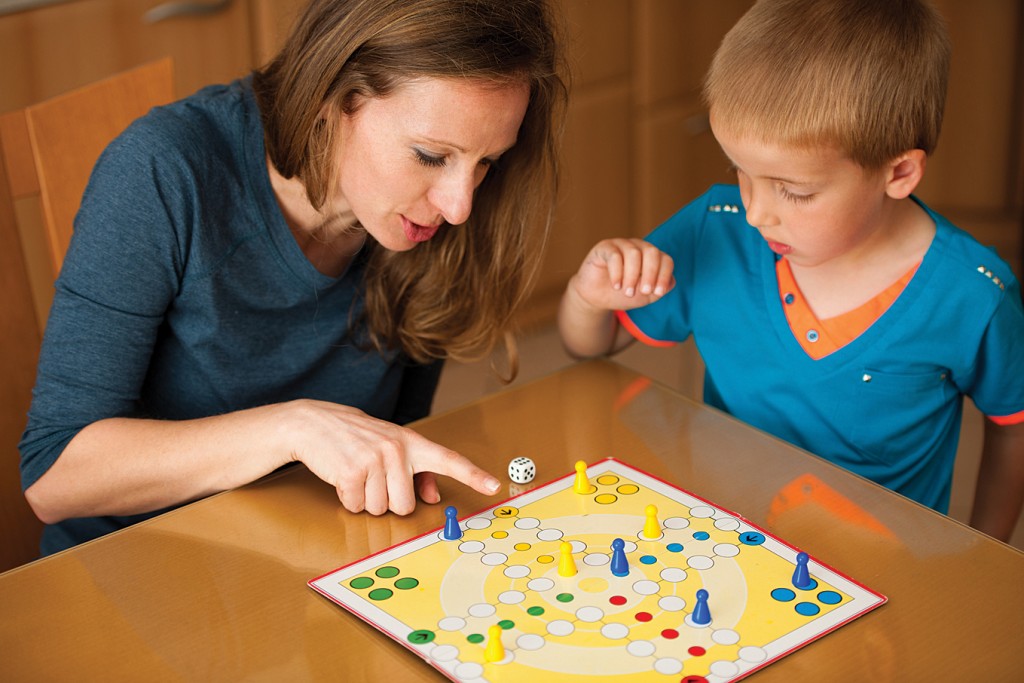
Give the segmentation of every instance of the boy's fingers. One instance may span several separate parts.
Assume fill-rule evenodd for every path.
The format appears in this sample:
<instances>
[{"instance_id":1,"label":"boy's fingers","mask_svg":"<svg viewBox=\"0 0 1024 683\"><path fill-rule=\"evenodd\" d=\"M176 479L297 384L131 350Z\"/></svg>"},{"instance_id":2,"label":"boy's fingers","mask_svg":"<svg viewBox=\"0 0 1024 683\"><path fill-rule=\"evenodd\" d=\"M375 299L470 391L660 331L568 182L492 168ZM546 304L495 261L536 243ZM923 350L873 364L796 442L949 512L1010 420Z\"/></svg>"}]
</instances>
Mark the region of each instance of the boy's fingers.
<instances>
[{"instance_id":1,"label":"boy's fingers","mask_svg":"<svg viewBox=\"0 0 1024 683\"><path fill-rule=\"evenodd\" d=\"M643 255L640 250L633 248L624 252L623 257L623 264L622 287L626 296L633 296L639 286L643 267Z\"/></svg>"},{"instance_id":2,"label":"boy's fingers","mask_svg":"<svg viewBox=\"0 0 1024 683\"><path fill-rule=\"evenodd\" d=\"M660 273L660 260L661 252L653 247L647 247L642 250L642 265L641 278L639 284L640 293L644 295L650 295L654 292Z\"/></svg>"},{"instance_id":3,"label":"boy's fingers","mask_svg":"<svg viewBox=\"0 0 1024 683\"><path fill-rule=\"evenodd\" d=\"M657 296L662 296L673 288L675 284L674 279L674 262L670 256L663 254L660 264L660 267L654 288L654 294Z\"/></svg>"},{"instance_id":4,"label":"boy's fingers","mask_svg":"<svg viewBox=\"0 0 1024 683\"><path fill-rule=\"evenodd\" d=\"M603 265L604 269L606 270L608 281L612 288L617 290L621 288L622 282L623 268L621 251L615 247L613 242L606 241L598 244L593 251L593 257L598 262L598 266Z\"/></svg>"}]
</instances>

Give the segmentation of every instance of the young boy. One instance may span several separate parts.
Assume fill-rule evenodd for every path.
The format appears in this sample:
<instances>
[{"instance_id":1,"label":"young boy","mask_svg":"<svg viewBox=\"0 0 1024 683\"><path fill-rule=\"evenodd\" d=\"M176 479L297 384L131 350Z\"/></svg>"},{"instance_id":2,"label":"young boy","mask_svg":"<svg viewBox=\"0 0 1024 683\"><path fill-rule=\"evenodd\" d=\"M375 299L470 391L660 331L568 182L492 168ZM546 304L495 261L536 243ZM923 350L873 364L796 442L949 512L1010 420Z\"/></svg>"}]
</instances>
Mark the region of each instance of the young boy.
<instances>
[{"instance_id":1,"label":"young boy","mask_svg":"<svg viewBox=\"0 0 1024 683\"><path fill-rule=\"evenodd\" d=\"M564 294L558 321L564 344L576 358L618 352L634 338L656 345L678 344L692 334L706 366L705 402L939 511L947 512L964 395L970 396L989 420L971 525L1004 541L1010 537L1024 498L1024 322L1019 285L1005 262L910 195L921 179L940 130L949 61L948 40L941 19L923 2L908 0L761 0L726 34L704 83L713 133L736 170L738 186L715 186L643 240L603 240L591 250Z\"/></svg>"}]
</instances>

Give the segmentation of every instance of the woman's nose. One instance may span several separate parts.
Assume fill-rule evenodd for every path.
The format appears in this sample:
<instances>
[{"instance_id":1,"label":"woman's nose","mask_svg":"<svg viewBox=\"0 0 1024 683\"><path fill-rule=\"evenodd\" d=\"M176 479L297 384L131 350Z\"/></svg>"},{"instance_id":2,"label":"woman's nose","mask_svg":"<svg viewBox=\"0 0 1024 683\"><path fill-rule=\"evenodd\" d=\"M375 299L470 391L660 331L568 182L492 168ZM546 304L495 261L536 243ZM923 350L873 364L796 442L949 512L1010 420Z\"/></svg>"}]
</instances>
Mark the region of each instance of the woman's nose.
<instances>
[{"instance_id":1,"label":"woman's nose","mask_svg":"<svg viewBox=\"0 0 1024 683\"><path fill-rule=\"evenodd\" d=\"M441 214L446 222L453 225L461 224L467 221L472 210L473 194L478 183L472 175L460 173L447 176L434 186L428 199Z\"/></svg>"}]
</instances>

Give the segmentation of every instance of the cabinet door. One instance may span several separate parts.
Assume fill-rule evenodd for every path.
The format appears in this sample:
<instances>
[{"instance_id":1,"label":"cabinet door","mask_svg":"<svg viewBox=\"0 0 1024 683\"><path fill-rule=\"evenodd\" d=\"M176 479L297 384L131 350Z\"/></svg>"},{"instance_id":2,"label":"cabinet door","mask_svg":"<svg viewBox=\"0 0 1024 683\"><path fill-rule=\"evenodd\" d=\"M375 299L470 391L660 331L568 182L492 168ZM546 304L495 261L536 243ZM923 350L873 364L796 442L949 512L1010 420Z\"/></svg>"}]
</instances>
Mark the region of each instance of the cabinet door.
<instances>
[{"instance_id":1,"label":"cabinet door","mask_svg":"<svg viewBox=\"0 0 1024 683\"><path fill-rule=\"evenodd\" d=\"M1014 267L1019 277L1024 277L1024 99L1024 3L1019 0L990 0L978 3L964 3L951 0L937 0L936 5L947 21L953 48L949 88L942 130L937 150L930 160L924 178L916 194L931 206L971 233L982 243L995 247L998 253Z\"/></svg>"},{"instance_id":2,"label":"cabinet door","mask_svg":"<svg viewBox=\"0 0 1024 683\"><path fill-rule=\"evenodd\" d=\"M227 81L247 73L253 61L249 24L249 0L195 0L192 4L197 10L190 14L166 15L167 3L161 0L73 0L0 16L0 103L0 111L8 111L40 101L156 58L170 56L174 58L176 95L185 96L207 84Z\"/></svg>"},{"instance_id":3,"label":"cabinet door","mask_svg":"<svg viewBox=\"0 0 1024 683\"><path fill-rule=\"evenodd\" d=\"M283 44L298 14L307 4L308 0L251 0L253 50L256 64L261 65L273 57Z\"/></svg>"}]
</instances>

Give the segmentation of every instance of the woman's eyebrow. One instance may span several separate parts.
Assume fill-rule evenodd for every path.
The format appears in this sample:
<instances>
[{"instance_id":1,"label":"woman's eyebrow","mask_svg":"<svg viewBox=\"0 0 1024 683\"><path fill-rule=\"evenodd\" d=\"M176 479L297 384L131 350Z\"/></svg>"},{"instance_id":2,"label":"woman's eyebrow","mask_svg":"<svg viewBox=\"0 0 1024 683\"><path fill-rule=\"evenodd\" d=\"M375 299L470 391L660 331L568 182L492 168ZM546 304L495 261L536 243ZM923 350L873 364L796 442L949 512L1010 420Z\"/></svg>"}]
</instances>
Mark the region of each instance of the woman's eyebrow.
<instances>
[{"instance_id":1,"label":"woman's eyebrow","mask_svg":"<svg viewBox=\"0 0 1024 683\"><path fill-rule=\"evenodd\" d=\"M423 136L423 141L430 144L450 148L464 154L468 154L468 150L461 146L451 142L427 136ZM487 158L496 158L501 156L514 147L516 143L515 139L513 142L506 147L488 156Z\"/></svg>"}]
</instances>

